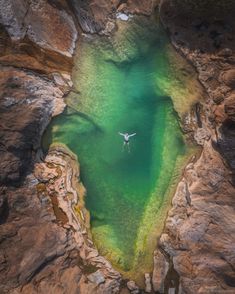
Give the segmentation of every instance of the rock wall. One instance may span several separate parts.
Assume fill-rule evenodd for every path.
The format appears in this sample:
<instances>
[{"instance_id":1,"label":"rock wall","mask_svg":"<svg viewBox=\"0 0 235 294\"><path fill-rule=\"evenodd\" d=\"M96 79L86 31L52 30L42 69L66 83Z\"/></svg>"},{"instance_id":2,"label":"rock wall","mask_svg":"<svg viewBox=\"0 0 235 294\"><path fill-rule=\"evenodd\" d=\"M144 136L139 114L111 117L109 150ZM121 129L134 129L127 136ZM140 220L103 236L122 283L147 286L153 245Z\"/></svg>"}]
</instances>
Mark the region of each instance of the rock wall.
<instances>
[{"instance_id":1,"label":"rock wall","mask_svg":"<svg viewBox=\"0 0 235 294\"><path fill-rule=\"evenodd\" d=\"M110 293L128 293L127 287L123 287L120 275L96 252L89 235L88 215L83 205L83 186L75 180L79 174L76 157L62 147L53 147L44 162L40 162L43 156L40 147L42 135L51 118L64 110L64 98L72 87L71 75L75 43L81 33L101 33L106 31L117 12L151 15L157 1L140 1L136 0L118 1L12 0L0 0L0 156L0 293ZM154 292L166 293L175 289L180 293L233 293L235 284L234 267L235 254L234 243L234 170L235 166L234 155L235 144L234 127L235 116L234 23L232 3L226 11L227 0L219 15L213 17L195 13L191 16L179 7L179 1L162 0L160 13L163 24L169 32L173 44L197 69L200 81L204 86L208 94L201 106L200 124L194 128L195 139L203 148L201 155L186 167L183 178L178 187L167 219L165 228L154 256L154 269L151 280L150 275L146 274L146 292ZM138 287L131 281L126 284L132 293L139 293Z\"/></svg>"},{"instance_id":2,"label":"rock wall","mask_svg":"<svg viewBox=\"0 0 235 294\"><path fill-rule=\"evenodd\" d=\"M234 184L234 111L234 56L235 43L234 36L235 24L233 16L234 5L230 5L228 10L221 10L219 15L212 15L210 10L207 15L194 12L188 14L188 10L182 11L179 7L178 1L168 0L162 0L160 10L161 20L168 31L173 44L177 50L183 54L195 67L198 72L198 77L208 94L201 106L201 119L202 125L195 128L194 135L196 142L202 146L202 152L199 159L192 161L185 169L182 181L179 184L172 202L172 208L168 214L164 231L159 242L159 249L164 252L164 263L172 262L174 270L178 273L179 284L177 287L173 278L169 276L167 281L167 274L160 276L158 267L159 263L155 263L155 270L153 277L157 283L157 290L164 294L169 288L177 289L181 293L233 293L235 285L234 263L235 259L235 231L234 214L235 206L234 197L235 193Z\"/></svg>"},{"instance_id":3,"label":"rock wall","mask_svg":"<svg viewBox=\"0 0 235 294\"><path fill-rule=\"evenodd\" d=\"M104 258L99 255L90 238L89 231L89 216L84 207L83 199L84 189L78 181L79 173L76 157L62 146L53 147L45 159L40 146L42 134L52 117L62 112L65 106L64 98L73 87L71 76L73 64L73 55L77 39L82 32L98 33L115 14L120 1L88 1L40 0L0 0L0 7L0 152L1 158L0 171L0 293L7 293L118 293L121 288L128 291L121 283L121 277ZM140 7L138 13L151 13L150 8L153 9L152 1L147 1L147 9ZM127 1L123 7L135 7L134 1Z\"/></svg>"},{"instance_id":4,"label":"rock wall","mask_svg":"<svg viewBox=\"0 0 235 294\"><path fill-rule=\"evenodd\" d=\"M90 0L86 1L78 0L69 0L70 4L73 8L77 21L84 32L93 34L95 33L102 34L106 32L113 21L115 17L116 13L121 12L128 14L134 14L151 15L158 1L159 0L149 0L145 1L135 0L114 0L110 1L104 0Z\"/></svg>"},{"instance_id":5,"label":"rock wall","mask_svg":"<svg viewBox=\"0 0 235 294\"><path fill-rule=\"evenodd\" d=\"M0 1L0 90L0 153L1 157L0 198L0 293L7 293L85 293L117 293L120 283L120 275L114 271L109 263L98 255L91 241L83 236L88 234L89 227L85 225L87 219L80 219L75 213L71 216L72 208L65 211L65 202L58 203L57 191L52 189L52 182L76 183L76 179L79 173L74 157L66 151L57 151L58 155L50 153L51 159L47 157L45 163L39 163L43 157L41 149L41 136L52 117L62 112L65 106L64 98L72 87L71 74L73 63L73 54L78 34L78 29L75 24L73 13L65 1L7 1ZM68 183L64 188L58 187L61 197L67 193L73 198L73 204L82 207L82 201ZM46 164L50 165L49 173Z\"/></svg>"}]
</instances>

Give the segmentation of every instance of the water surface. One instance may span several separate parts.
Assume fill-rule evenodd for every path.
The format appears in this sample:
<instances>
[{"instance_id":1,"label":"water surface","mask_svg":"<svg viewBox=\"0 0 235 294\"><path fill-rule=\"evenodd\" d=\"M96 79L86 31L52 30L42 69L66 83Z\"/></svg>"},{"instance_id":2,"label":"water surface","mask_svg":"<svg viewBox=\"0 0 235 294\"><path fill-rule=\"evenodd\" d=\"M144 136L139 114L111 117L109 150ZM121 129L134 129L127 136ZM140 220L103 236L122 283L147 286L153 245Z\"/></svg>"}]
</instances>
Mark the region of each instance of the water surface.
<instances>
[{"instance_id":1,"label":"water surface","mask_svg":"<svg viewBox=\"0 0 235 294\"><path fill-rule=\"evenodd\" d=\"M74 74L74 79L76 91L69 96L67 100L68 107L64 113L53 120L45 136L45 142L60 142L66 144L78 157L81 167L82 180L87 190L86 204L91 216L91 227L94 241L101 254L105 255L119 270L130 275L136 275L136 271L143 273L150 270L152 265L152 253L156 244L157 237L163 226L170 200L170 196L180 175L189 151L179 125L179 115L183 115L196 98L188 92L179 71L172 72L172 64L177 67L175 60L173 64L172 52L167 39L157 24L144 18L138 18L130 23L119 22L119 27L115 35L112 39L105 37L86 37L79 43ZM122 138L117 132L138 133L130 141L130 153L123 146ZM177 113L175 109L183 111Z\"/></svg>"}]
</instances>

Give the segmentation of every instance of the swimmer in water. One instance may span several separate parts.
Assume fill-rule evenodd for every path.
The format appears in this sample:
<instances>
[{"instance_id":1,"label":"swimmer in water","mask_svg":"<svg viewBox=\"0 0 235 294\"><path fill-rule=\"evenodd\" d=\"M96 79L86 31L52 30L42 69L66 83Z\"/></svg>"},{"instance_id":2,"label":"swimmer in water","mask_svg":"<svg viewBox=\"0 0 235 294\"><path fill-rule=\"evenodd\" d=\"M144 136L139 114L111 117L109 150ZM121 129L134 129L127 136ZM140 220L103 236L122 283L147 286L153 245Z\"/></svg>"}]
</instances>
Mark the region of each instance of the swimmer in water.
<instances>
[{"instance_id":1,"label":"swimmer in water","mask_svg":"<svg viewBox=\"0 0 235 294\"><path fill-rule=\"evenodd\" d=\"M127 146L128 148L128 152L130 153L129 138L136 135L136 133L130 134L130 135L127 133L124 134L119 132L119 136L120 135L124 137L123 148L124 151L124 147Z\"/></svg>"}]
</instances>

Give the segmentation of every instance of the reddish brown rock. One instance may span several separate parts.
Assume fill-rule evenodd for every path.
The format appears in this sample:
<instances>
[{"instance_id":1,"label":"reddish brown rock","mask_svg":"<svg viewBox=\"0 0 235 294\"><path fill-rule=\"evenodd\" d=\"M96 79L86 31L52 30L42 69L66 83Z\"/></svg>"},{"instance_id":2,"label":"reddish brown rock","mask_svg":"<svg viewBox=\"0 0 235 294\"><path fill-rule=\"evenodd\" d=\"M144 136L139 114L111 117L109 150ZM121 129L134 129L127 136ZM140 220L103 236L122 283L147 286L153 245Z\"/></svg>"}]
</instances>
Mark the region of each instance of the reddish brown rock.
<instances>
[{"instance_id":1,"label":"reddish brown rock","mask_svg":"<svg viewBox=\"0 0 235 294\"><path fill-rule=\"evenodd\" d=\"M152 279L153 288L155 292L164 293L164 285L166 276L169 269L169 263L164 255L158 250L157 249L154 253L154 268L153 272Z\"/></svg>"},{"instance_id":2,"label":"reddish brown rock","mask_svg":"<svg viewBox=\"0 0 235 294\"><path fill-rule=\"evenodd\" d=\"M71 0L75 15L83 31L87 33L105 33L111 21L113 22L116 17L116 12L119 11L124 12L128 14L137 14L150 15L153 11L158 1L154 0L148 0L144 1L136 0L129 0L125 1L115 0L110 1L102 0L95 0L83 1Z\"/></svg>"},{"instance_id":3,"label":"reddish brown rock","mask_svg":"<svg viewBox=\"0 0 235 294\"><path fill-rule=\"evenodd\" d=\"M29 188L12 189L6 191L8 206L8 216L4 223L1 224L1 231L0 235L1 243L1 252L5 258L4 267L1 272L0 279L0 292L7 293L13 288L28 282L36 275L38 270L47 268L49 262L54 263L60 256L64 255L70 238L63 229L52 222L55 218L51 210L45 209L47 206L49 209L48 202L40 203L39 199L35 197L36 193L35 187L30 186L30 179L27 184Z\"/></svg>"},{"instance_id":4,"label":"reddish brown rock","mask_svg":"<svg viewBox=\"0 0 235 294\"><path fill-rule=\"evenodd\" d=\"M224 105L217 105L214 110L215 119L216 123L223 123L226 119L227 118L225 109L223 108L225 108Z\"/></svg>"},{"instance_id":5,"label":"reddish brown rock","mask_svg":"<svg viewBox=\"0 0 235 294\"><path fill-rule=\"evenodd\" d=\"M182 183L179 187L173 200L173 207L169 214L166 225L166 232L169 239L166 241L161 240L161 245L173 259L174 268L178 273L180 277L181 286L186 293L205 293L211 289L216 292L221 290L232 291L233 284L230 282L235 278L229 262L233 262L235 252L232 244L234 244L234 222L232 216L234 212L234 204L233 195L235 190L228 181L229 175L218 153L212 150L209 143L204 148L201 158L193 165L189 165L185 173L185 177Z\"/></svg>"},{"instance_id":6,"label":"reddish brown rock","mask_svg":"<svg viewBox=\"0 0 235 294\"><path fill-rule=\"evenodd\" d=\"M99 255L92 242L88 237L87 225L88 219L82 208L82 201L75 192L73 185L78 185L78 168L72 155L65 153L61 158L55 154L53 158L63 164L63 171L57 166L55 171L48 174L48 169L35 162L41 160L43 156L40 146L42 134L52 117L62 112L65 106L63 98L72 86L71 78L72 56L77 34L68 6L65 1L13 1L9 0L0 6L0 66L1 70L0 77L0 153L1 157L0 198L0 293L77 293L83 288L85 293L117 293L120 285L120 275L114 271L109 263ZM73 204L79 202L80 219L76 216L70 203L65 201L58 191L68 194L74 195ZM31 173L38 164L42 168L40 172ZM101 283L97 283L100 274L105 278ZM66 185L64 189L60 189L63 181ZM71 183L66 180L67 176L71 179ZM53 179L55 186L50 183ZM68 156L66 161L63 156ZM79 193L83 192L78 187ZM70 229L76 224L76 228Z\"/></svg>"},{"instance_id":7,"label":"reddish brown rock","mask_svg":"<svg viewBox=\"0 0 235 294\"><path fill-rule=\"evenodd\" d=\"M27 29L27 35L29 39L41 47L50 50L54 51L71 58L75 48L75 44L77 37L77 32L72 18L66 11L57 9L48 3L44 0L35 1L34 0L30 2L30 6L26 17L24 22Z\"/></svg>"},{"instance_id":8,"label":"reddish brown rock","mask_svg":"<svg viewBox=\"0 0 235 294\"><path fill-rule=\"evenodd\" d=\"M11 182L18 181L25 173L34 153L34 156L40 147L40 138L46 126L49 122L52 116L61 112L65 105L63 101L63 91L52 81L36 75L32 73L26 72L12 68L1 68L0 79L1 96L0 99L0 109L1 115L0 119L1 131L1 147L0 151L2 160L1 163L1 182Z\"/></svg>"},{"instance_id":9,"label":"reddish brown rock","mask_svg":"<svg viewBox=\"0 0 235 294\"><path fill-rule=\"evenodd\" d=\"M130 291L131 294L138 294L140 293L140 289L139 288L136 284L135 282L130 280L130 281L127 282L127 287Z\"/></svg>"},{"instance_id":10,"label":"reddish brown rock","mask_svg":"<svg viewBox=\"0 0 235 294\"><path fill-rule=\"evenodd\" d=\"M224 110L227 116L230 120L235 121L235 94L230 95L228 98L226 98L224 105Z\"/></svg>"},{"instance_id":11,"label":"reddish brown rock","mask_svg":"<svg viewBox=\"0 0 235 294\"><path fill-rule=\"evenodd\" d=\"M151 15L152 12L156 5L156 1L154 0L140 1L142 0L129 0L121 6L119 10L127 13L136 14Z\"/></svg>"},{"instance_id":12,"label":"reddish brown rock","mask_svg":"<svg viewBox=\"0 0 235 294\"><path fill-rule=\"evenodd\" d=\"M221 78L226 85L233 89L235 89L235 69L230 69L226 71L221 74Z\"/></svg>"},{"instance_id":13,"label":"reddish brown rock","mask_svg":"<svg viewBox=\"0 0 235 294\"><path fill-rule=\"evenodd\" d=\"M86 33L99 33L105 29L107 23L109 18L112 18L115 12L116 8L118 4L118 1L109 1L101 0L103 1L90 0L86 1L76 0L71 0L71 2L75 16L82 30Z\"/></svg>"},{"instance_id":14,"label":"reddish brown rock","mask_svg":"<svg viewBox=\"0 0 235 294\"><path fill-rule=\"evenodd\" d=\"M6 28L10 36L14 40L21 40L26 36L33 42L45 49L54 51L66 56L71 57L74 51L76 39L77 39L77 32L72 17L64 10L58 9L50 4L45 0L27 2L22 0L12 1L13 0L8 0L6 6L6 2L2 3L0 12L1 18L1 22Z\"/></svg>"},{"instance_id":15,"label":"reddish brown rock","mask_svg":"<svg viewBox=\"0 0 235 294\"><path fill-rule=\"evenodd\" d=\"M80 218L76 216L70 202L61 194L69 192L75 195L71 185L61 186L65 181L66 175L77 175L75 171L63 162L70 162L71 155L65 160L57 148L51 156L52 163L64 166L60 177L57 169L50 174L44 164L40 164L41 170L32 175L36 158L40 158L40 144L41 136L51 117L63 110L63 97L71 85L69 74L72 67L72 55L77 33L71 16L72 12L65 1L36 1L0 1L0 61L1 65L0 84L1 93L0 104L1 141L0 146L1 159L0 216L0 293L96 293L103 294L118 293L120 284L120 275L100 256L93 246L86 228L86 217L82 220L83 211L79 206ZM174 45L196 68L199 74L199 79L206 89L208 96L202 104L199 114L200 118L193 126L194 138L204 147L200 158L191 162L187 167L175 195L159 245L167 254L179 278L180 285L168 288L178 290L183 293L233 292L235 283L234 270L234 226L234 196L233 175L235 167L234 154L235 150L234 113L232 90L234 86L234 15L227 12L225 19L206 18L195 13L185 15L183 10L179 10L174 0L163 0L161 8L161 17L170 34ZM72 1L78 21L84 32L96 33L105 30L107 23L115 18L116 8L127 13L150 14L154 6L152 1L131 1ZM158 256L153 275L153 285L162 292L164 281L170 277L167 262L163 256ZM134 294L140 291L132 281L127 284ZM225 121L223 117L223 106L225 111ZM51 179L56 181L54 187Z\"/></svg>"},{"instance_id":16,"label":"reddish brown rock","mask_svg":"<svg viewBox=\"0 0 235 294\"><path fill-rule=\"evenodd\" d=\"M195 66L199 74L199 79L203 85L208 95L202 103L201 120L201 126L194 126L194 137L203 148L200 158L196 161L191 162L186 168L183 179L179 184L172 202L173 208L169 211L164 233L160 240L160 245L173 261L173 266L179 276L179 290L183 293L229 293L234 291L235 279L233 268L235 264L234 235L235 224L233 218L235 207L234 197L235 193L234 182L234 175L235 163L234 159L235 145L235 137L233 117L234 113L233 105L234 69L234 38L235 24L233 14L233 5L230 5L231 9L220 14L220 21L215 21L211 14L207 15L196 12L189 11L187 16L184 9L179 9L178 2L174 0L164 0L161 6L161 16L163 23L170 33L173 45ZM185 6L189 2L194 5L193 1L186 1ZM204 134L208 134L204 139Z\"/></svg>"}]
</instances>

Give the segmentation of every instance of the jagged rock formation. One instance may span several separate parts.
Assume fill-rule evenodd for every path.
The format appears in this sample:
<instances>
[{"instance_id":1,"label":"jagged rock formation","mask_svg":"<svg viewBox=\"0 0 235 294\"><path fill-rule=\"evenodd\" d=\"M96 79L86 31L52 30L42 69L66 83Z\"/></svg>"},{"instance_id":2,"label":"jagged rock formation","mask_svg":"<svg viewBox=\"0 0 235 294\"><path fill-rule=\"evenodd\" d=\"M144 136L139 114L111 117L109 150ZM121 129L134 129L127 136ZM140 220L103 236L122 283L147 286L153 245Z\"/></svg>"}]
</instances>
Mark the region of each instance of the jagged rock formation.
<instances>
[{"instance_id":1,"label":"jagged rock formation","mask_svg":"<svg viewBox=\"0 0 235 294\"><path fill-rule=\"evenodd\" d=\"M0 293L76 293L80 291L84 293L104 293L117 292L119 285L120 275L112 270L111 266L99 256L93 247L92 243L85 246L85 241L80 237L75 236L67 220L63 224L57 220L52 198L40 187L40 181L48 182L47 178L37 178L33 175L34 163L42 157L40 149L41 137L52 116L56 115L62 112L65 106L63 98L73 85L70 76L73 62L72 58L78 33L71 12L66 4L52 3L45 1L1 1L1 44L0 61L1 65L0 84L1 91L0 108L1 143L0 147L1 159L1 175L0 244ZM87 262L88 258L95 261L96 266Z\"/></svg>"},{"instance_id":2,"label":"jagged rock formation","mask_svg":"<svg viewBox=\"0 0 235 294\"><path fill-rule=\"evenodd\" d=\"M119 3L110 6L108 2L103 4L99 1L74 7L72 1L55 0L48 1L0 0L0 87L1 91L0 106L0 152L1 156L0 195L0 293L115 293L119 292L121 280L120 276L103 257L99 256L89 236L89 219L83 205L82 197L83 189L76 179L79 173L75 157L60 146L52 150L43 163L39 163L43 157L40 146L42 134L52 117L62 112L65 106L64 97L72 88L71 75L75 45L81 28L90 27L89 20L80 19L77 14L78 9L88 15L92 12L90 18L102 23L91 32L98 32L100 27L105 27L108 19L114 15Z\"/></svg>"},{"instance_id":3,"label":"jagged rock formation","mask_svg":"<svg viewBox=\"0 0 235 294\"><path fill-rule=\"evenodd\" d=\"M9 0L0 0L0 153L0 293L111 293L129 293L126 287L122 289L120 275L96 252L90 239L88 224L81 197L83 188L75 179L79 172L73 155L61 147L53 148L44 163L37 163L42 157L40 146L42 135L51 118L62 111L65 105L63 98L72 88L71 74L75 44L80 33L103 33L112 22L116 12L135 13L150 15L155 7L155 1L145 1L133 0L121 1ZM200 107L200 124L194 129L195 139L203 148L199 159L195 159L186 167L183 178L178 187L159 244L161 251L157 249L154 256L154 269L151 282L150 276L146 275L146 292L155 291L163 293L172 288L178 288L180 293L233 293L235 284L234 267L235 250L234 197L235 140L234 131L235 111L234 36L233 1L215 1L208 17L204 6L199 5L200 15L186 4L195 5L195 1L184 1L162 0L160 15L164 25L169 32L174 45L195 67L199 74L199 79L207 91L208 96ZM138 293L140 289L130 280L127 285L131 293ZM173 270L178 281L171 278ZM76 195L74 185L81 194ZM212 18L217 11L221 13ZM205 1L197 1L197 5ZM187 14L193 10L193 15Z\"/></svg>"},{"instance_id":4,"label":"jagged rock formation","mask_svg":"<svg viewBox=\"0 0 235 294\"><path fill-rule=\"evenodd\" d=\"M71 0L69 1L72 6L74 10L75 16L79 24L84 32L89 33L101 33L105 32L107 28L113 20L117 12L123 12L129 14L137 14L150 15L156 5L156 0L141 1L139 0L115 0L111 1L99 0L90 0L86 1L78 0Z\"/></svg>"},{"instance_id":5,"label":"jagged rock formation","mask_svg":"<svg viewBox=\"0 0 235 294\"><path fill-rule=\"evenodd\" d=\"M173 207L169 212L164 231L160 239L159 245L166 253L168 257L173 263L174 268L179 276L179 292L184 293L233 293L235 285L234 264L235 253L234 242L235 231L234 214L235 204L234 200L235 190L233 185L234 181L234 103L234 49L235 44L234 35L235 25L233 16L234 6L227 2L214 3L214 8L206 14L203 3L199 1L199 13L193 9L190 15L186 4L193 5L192 1L184 1L185 11L179 8L177 1L166 0L161 3L161 16L164 26L168 29L173 44L197 69L200 80L209 95L202 104L201 125L194 130L196 142L201 145L203 149L199 159L192 162L186 167L183 178L178 187L172 203ZM225 4L230 4L227 10ZM216 3L221 9L217 10Z\"/></svg>"}]
</instances>

